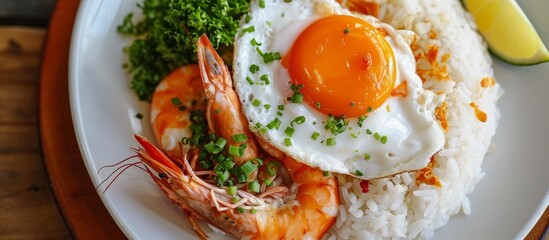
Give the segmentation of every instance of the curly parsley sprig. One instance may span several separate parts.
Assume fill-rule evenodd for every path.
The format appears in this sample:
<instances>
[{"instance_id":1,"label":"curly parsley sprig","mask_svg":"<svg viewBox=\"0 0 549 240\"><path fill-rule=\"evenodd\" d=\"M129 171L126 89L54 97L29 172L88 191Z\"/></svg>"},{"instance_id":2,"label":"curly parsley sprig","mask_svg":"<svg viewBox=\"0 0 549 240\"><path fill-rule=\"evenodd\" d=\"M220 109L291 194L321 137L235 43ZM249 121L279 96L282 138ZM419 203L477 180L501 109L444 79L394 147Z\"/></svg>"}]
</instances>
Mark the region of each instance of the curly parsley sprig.
<instances>
[{"instance_id":1,"label":"curly parsley sprig","mask_svg":"<svg viewBox=\"0 0 549 240\"><path fill-rule=\"evenodd\" d=\"M206 33L222 57L231 55L233 41L241 18L247 13L249 5L248 0L204 0L200 1L190 0L146 0L141 4L137 4L143 14L143 18L134 23L133 13L129 13L117 29L119 33L125 36L137 37L132 44L126 47L124 51L128 54L128 62L123 65L131 76L131 86L141 100L150 100L156 86L164 76L178 66L195 63L196 59L195 43L199 36Z\"/></svg>"}]
</instances>

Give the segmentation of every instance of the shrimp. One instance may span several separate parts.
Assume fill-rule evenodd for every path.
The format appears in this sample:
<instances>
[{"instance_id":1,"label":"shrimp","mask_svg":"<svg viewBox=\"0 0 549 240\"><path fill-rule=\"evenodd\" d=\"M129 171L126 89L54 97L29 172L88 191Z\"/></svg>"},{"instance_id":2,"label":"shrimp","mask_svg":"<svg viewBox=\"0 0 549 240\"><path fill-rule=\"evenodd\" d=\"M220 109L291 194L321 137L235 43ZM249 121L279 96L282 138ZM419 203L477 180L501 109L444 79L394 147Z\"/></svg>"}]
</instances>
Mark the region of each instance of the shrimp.
<instances>
[{"instance_id":1,"label":"shrimp","mask_svg":"<svg viewBox=\"0 0 549 240\"><path fill-rule=\"evenodd\" d=\"M133 149L151 177L171 201L180 207L187 216L189 222L199 237L203 239L208 237L198 224L196 220L202 220L221 230L240 238L251 239L320 239L335 222L339 205L339 192L337 180L332 174L327 174L319 169L308 166L293 159L280 152L276 152L277 159L273 159L257 148L250 156L262 156L265 160L257 170L257 181L262 183L259 192L245 191L248 184L242 184L231 187L219 186L212 182L213 170L196 169L195 164L200 155L191 151L177 158L167 155L143 137L134 135L141 147ZM237 97L233 89L230 77L225 66L213 49L207 37L203 34L198 41L199 63L203 85L208 102L206 108L208 125L218 133L246 133L248 146L258 146L255 136L247 131L247 121L241 113ZM211 113L218 107L222 107L223 117ZM179 121L175 117L165 121ZM276 153L272 148L266 151ZM234 124L238 128L231 128ZM233 139L230 135L227 139Z\"/></svg>"},{"instance_id":2,"label":"shrimp","mask_svg":"<svg viewBox=\"0 0 549 240\"><path fill-rule=\"evenodd\" d=\"M242 155L234 158L235 163L239 166L257 157L258 153L257 143L253 140L253 136L248 126L248 123L241 110L240 102L236 93L233 88L232 78L226 66L211 44L206 35L202 35L198 41L198 60L204 89L207 100L206 115L208 124L210 131L219 135L228 141L229 145L238 145L232 137L239 134L245 134L248 139L240 143L246 146Z\"/></svg>"},{"instance_id":3,"label":"shrimp","mask_svg":"<svg viewBox=\"0 0 549 240\"><path fill-rule=\"evenodd\" d=\"M149 174L170 200L176 204L188 215L189 221L201 239L208 237L200 228L195 219L204 220L215 227L235 236L248 239L320 239L336 220L339 203L338 184L336 178L329 173L327 177L320 169L310 167L286 156L282 161L283 165L287 170L292 179L295 190L285 197L285 202L281 204L280 192L274 187L257 196L242 190L237 190L233 195L225 188L220 188L201 179L190 166L188 159L182 159L183 168L181 169L160 150L139 135L134 136L143 148L135 149L141 161L150 169L154 170L155 174L149 170Z\"/></svg>"},{"instance_id":4,"label":"shrimp","mask_svg":"<svg viewBox=\"0 0 549 240\"><path fill-rule=\"evenodd\" d=\"M189 144L180 144L183 138L191 138L192 134L189 128L191 124L190 116L192 110L204 109L204 104L205 97L200 78L199 68L197 64L180 67L176 69L163 79L154 91L151 103L151 123L156 140L164 151L171 157L175 159L180 158L191 149Z\"/></svg>"}]
</instances>

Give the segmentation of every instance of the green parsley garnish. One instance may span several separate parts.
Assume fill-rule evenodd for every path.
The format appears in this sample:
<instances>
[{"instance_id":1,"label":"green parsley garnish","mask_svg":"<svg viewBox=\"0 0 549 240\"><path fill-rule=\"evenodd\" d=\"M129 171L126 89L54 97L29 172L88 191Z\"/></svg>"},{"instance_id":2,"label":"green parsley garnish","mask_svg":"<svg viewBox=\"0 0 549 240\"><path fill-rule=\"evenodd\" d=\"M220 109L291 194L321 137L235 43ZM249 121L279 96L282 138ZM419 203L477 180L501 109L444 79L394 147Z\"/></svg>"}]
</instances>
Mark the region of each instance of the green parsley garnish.
<instances>
[{"instance_id":1,"label":"green parsley garnish","mask_svg":"<svg viewBox=\"0 0 549 240\"><path fill-rule=\"evenodd\" d=\"M136 93L140 100L149 101L156 87L161 80L176 67L197 62L196 41L201 34L207 34L220 56L231 56L233 42L242 17L248 12L249 0L205 0L201 1L189 0L143 0L138 6L143 17L138 20L134 18L134 13L127 14L116 30L122 35L133 38L133 42L123 49L128 56L128 60L124 65L126 70L131 77L131 87ZM231 62L228 57L225 62Z\"/></svg>"}]
</instances>

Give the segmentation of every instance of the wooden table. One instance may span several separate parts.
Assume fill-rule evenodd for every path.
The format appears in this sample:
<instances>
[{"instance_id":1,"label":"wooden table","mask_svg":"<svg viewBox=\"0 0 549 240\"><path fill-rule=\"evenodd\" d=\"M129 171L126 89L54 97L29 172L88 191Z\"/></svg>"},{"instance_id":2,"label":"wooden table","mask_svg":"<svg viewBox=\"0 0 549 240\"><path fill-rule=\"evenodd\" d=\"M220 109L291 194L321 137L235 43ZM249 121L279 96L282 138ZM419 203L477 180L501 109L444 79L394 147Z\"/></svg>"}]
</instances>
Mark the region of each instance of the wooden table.
<instances>
[{"instance_id":1,"label":"wooden table","mask_svg":"<svg viewBox=\"0 0 549 240\"><path fill-rule=\"evenodd\" d=\"M54 12L48 33L45 29L38 29L0 26L0 195L0 239L121 239L125 238L105 209L93 187L85 169L76 142L71 122L67 90L67 73L68 49L73 21L78 4L77 0L59 0ZM544 215L526 239L539 239L549 222L549 210ZM39 64L42 55L42 65ZM46 43L43 48L44 38Z\"/></svg>"}]
</instances>

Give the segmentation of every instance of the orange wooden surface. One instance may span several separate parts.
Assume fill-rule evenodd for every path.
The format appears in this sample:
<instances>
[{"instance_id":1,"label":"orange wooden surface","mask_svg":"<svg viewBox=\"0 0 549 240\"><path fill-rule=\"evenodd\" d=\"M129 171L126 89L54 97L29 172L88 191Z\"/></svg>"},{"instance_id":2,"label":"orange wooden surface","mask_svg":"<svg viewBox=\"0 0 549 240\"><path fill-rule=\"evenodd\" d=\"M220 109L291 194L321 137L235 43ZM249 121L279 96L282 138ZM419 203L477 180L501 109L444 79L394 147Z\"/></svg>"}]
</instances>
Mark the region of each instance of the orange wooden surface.
<instances>
[{"instance_id":1,"label":"orange wooden surface","mask_svg":"<svg viewBox=\"0 0 549 240\"><path fill-rule=\"evenodd\" d=\"M52 16L44 50L40 86L40 131L44 156L47 168L53 189L63 215L75 238L80 239L124 239L125 237L107 212L92 184L87 173L78 148L74 132L70 113L68 93L68 58L71 32L79 0L59 0ZM549 219L549 211L546 210L543 216L526 239L539 239L547 227Z\"/></svg>"},{"instance_id":2,"label":"orange wooden surface","mask_svg":"<svg viewBox=\"0 0 549 240\"><path fill-rule=\"evenodd\" d=\"M70 40L74 20L79 2L75 0L58 0L50 24L45 43L42 61L39 104L40 112L40 131L45 162L53 189L62 213L74 237L78 239L124 239L125 237L107 211L96 192L86 170L78 148L74 132L70 113L68 91L68 61Z\"/></svg>"}]
</instances>

